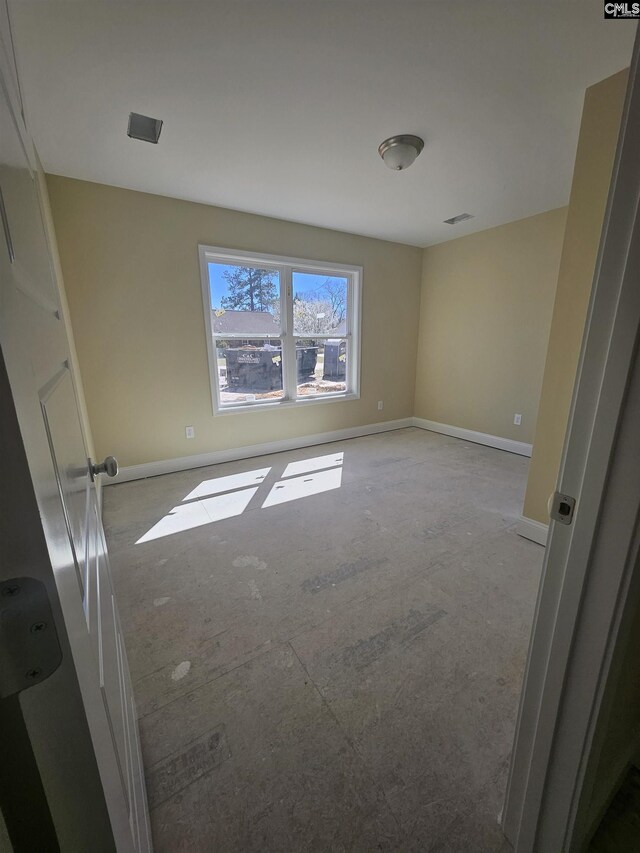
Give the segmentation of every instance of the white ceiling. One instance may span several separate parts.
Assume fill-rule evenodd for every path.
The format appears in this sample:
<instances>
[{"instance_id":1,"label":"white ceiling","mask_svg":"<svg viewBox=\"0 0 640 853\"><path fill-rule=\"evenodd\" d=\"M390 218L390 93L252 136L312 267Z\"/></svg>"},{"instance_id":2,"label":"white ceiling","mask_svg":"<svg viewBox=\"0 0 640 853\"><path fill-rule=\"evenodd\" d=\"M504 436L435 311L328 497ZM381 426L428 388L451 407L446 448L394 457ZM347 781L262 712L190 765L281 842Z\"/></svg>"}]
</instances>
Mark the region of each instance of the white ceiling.
<instances>
[{"instance_id":1,"label":"white ceiling","mask_svg":"<svg viewBox=\"0 0 640 853\"><path fill-rule=\"evenodd\" d=\"M14 34L28 121L46 171L418 245L428 245L564 205L568 201L584 88L628 65L636 26L632 21L604 21L602 0L539 2L484 0L433 2L323 0L204 2L18 0L12 3ZM409 171L398 173L386 169L376 151L385 136L413 132L425 138L425 150ZM128 139L125 131L130 110L165 120L158 146ZM454 227L442 221L463 212L473 213L476 218Z\"/></svg>"}]
</instances>

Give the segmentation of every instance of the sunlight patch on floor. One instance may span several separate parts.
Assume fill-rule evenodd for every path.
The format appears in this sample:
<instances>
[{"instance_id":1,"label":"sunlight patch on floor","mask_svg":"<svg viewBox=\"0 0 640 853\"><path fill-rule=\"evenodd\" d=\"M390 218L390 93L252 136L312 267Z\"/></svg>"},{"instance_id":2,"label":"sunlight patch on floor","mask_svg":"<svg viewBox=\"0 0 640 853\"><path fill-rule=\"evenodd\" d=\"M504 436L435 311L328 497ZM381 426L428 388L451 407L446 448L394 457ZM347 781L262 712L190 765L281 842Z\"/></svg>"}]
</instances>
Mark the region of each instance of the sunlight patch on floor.
<instances>
[{"instance_id":1,"label":"sunlight patch on floor","mask_svg":"<svg viewBox=\"0 0 640 853\"><path fill-rule=\"evenodd\" d=\"M204 480L184 497L182 503L174 507L142 536L135 543L140 544L240 515L244 512L272 469L267 467L236 474ZM274 484L262 505L263 509L272 506L340 488L342 480L342 466L345 455L341 452L297 461L287 465L280 481Z\"/></svg>"},{"instance_id":2,"label":"sunlight patch on floor","mask_svg":"<svg viewBox=\"0 0 640 853\"><path fill-rule=\"evenodd\" d=\"M344 452L340 452L293 462L288 464L282 476L286 478L309 473L319 470L343 465Z\"/></svg>"},{"instance_id":3,"label":"sunlight patch on floor","mask_svg":"<svg viewBox=\"0 0 640 853\"><path fill-rule=\"evenodd\" d=\"M257 486L261 484L269 473L272 468L269 467L260 469L203 481L182 500L187 501L246 487L251 486Z\"/></svg>"},{"instance_id":4,"label":"sunlight patch on floor","mask_svg":"<svg viewBox=\"0 0 640 853\"><path fill-rule=\"evenodd\" d=\"M272 488L262 507L264 508L335 489L341 488L342 467L332 469L277 482Z\"/></svg>"},{"instance_id":5,"label":"sunlight patch on floor","mask_svg":"<svg viewBox=\"0 0 640 853\"><path fill-rule=\"evenodd\" d=\"M255 487L193 502L176 506L135 543L140 544L242 514L258 489Z\"/></svg>"}]
</instances>

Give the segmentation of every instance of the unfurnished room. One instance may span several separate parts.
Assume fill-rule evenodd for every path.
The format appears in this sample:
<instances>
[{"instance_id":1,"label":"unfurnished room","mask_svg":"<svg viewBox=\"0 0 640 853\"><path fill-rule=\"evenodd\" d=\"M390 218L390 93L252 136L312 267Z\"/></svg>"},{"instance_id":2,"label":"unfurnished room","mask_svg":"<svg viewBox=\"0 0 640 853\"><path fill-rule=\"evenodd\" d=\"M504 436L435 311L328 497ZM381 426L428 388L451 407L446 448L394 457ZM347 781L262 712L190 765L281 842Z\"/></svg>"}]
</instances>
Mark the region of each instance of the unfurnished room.
<instances>
[{"instance_id":1,"label":"unfurnished room","mask_svg":"<svg viewBox=\"0 0 640 853\"><path fill-rule=\"evenodd\" d=\"M10 853L335 853L352 850L403 853L629 853L640 848L640 681L635 651L640 637L640 562L637 545L640 304L637 297L640 112L636 4L596 2L269 0L258 2L3 0L0 4L0 371L3 478L0 519L0 729L5 733L0 781L0 851Z\"/></svg>"}]
</instances>

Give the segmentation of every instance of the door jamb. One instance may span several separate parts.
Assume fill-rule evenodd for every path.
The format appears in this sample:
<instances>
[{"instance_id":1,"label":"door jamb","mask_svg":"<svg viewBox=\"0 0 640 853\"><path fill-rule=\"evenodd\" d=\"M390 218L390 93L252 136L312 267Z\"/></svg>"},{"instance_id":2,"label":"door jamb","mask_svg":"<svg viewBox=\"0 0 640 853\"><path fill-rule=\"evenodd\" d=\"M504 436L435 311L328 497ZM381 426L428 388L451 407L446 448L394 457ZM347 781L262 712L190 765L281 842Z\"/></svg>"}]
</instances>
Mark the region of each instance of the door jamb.
<instances>
[{"instance_id":1,"label":"door jamb","mask_svg":"<svg viewBox=\"0 0 640 853\"><path fill-rule=\"evenodd\" d=\"M533 853L538 850L573 851L579 849L586 831L585 800L591 791L596 735L620 631L635 597L629 594L639 576L637 520L640 512L640 485L630 457L629 435L632 428L640 432L640 381L638 355L640 336L640 222L638 207L640 190L640 34L635 43L624 110L558 484L558 489L578 500L573 525L551 524L519 713L502 826L517 853Z\"/></svg>"}]
</instances>

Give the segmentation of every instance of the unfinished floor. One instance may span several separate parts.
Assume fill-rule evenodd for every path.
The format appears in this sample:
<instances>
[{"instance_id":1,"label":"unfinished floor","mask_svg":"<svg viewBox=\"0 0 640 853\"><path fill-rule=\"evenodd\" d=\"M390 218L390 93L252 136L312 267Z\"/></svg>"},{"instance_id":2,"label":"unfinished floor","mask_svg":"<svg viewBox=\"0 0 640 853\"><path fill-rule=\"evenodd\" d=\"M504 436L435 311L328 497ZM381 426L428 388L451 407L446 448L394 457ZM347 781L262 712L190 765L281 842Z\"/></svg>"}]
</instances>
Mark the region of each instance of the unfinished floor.
<instances>
[{"instance_id":1,"label":"unfinished floor","mask_svg":"<svg viewBox=\"0 0 640 853\"><path fill-rule=\"evenodd\" d=\"M403 851L498 851L503 849L497 819L502 806L524 665L544 548L519 537L513 529L521 510L528 459L419 429L408 429L112 486L104 490L104 514L114 578L138 706L156 853L227 851Z\"/></svg>"}]
</instances>

